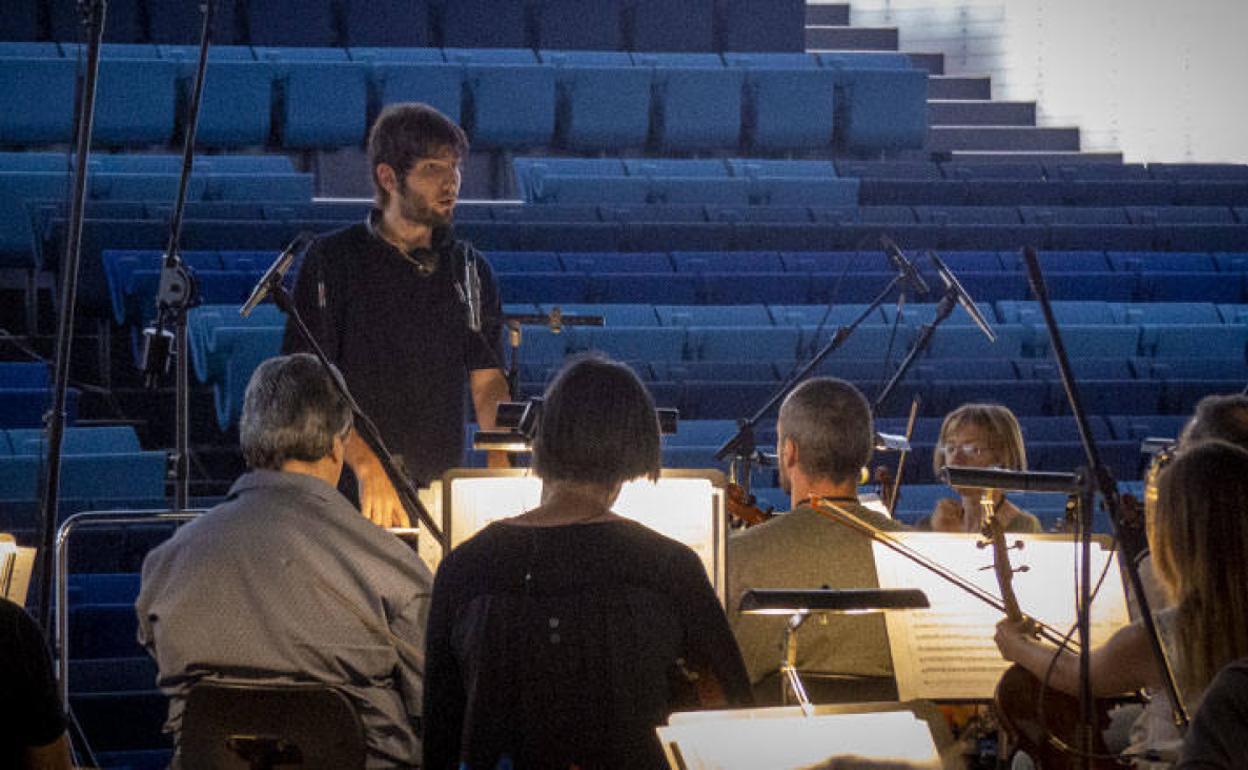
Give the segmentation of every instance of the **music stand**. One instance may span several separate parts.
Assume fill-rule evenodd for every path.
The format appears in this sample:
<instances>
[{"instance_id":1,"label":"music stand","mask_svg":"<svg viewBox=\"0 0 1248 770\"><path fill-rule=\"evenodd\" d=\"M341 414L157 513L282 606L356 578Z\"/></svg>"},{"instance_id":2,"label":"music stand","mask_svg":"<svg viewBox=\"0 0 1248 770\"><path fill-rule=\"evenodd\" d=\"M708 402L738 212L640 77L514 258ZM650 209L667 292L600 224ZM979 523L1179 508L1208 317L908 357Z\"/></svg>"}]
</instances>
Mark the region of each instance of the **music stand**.
<instances>
[{"instance_id":1,"label":"music stand","mask_svg":"<svg viewBox=\"0 0 1248 770\"><path fill-rule=\"evenodd\" d=\"M815 711L802 683L796 666L797 652L796 631L811 614L853 614L882 611L920 609L928 609L930 605L925 594L919 589L821 589L803 590L781 589L750 589L743 594L739 609L742 614L771 615L789 615L784 634L784 655L780 665L782 697L784 704L795 702L806 716L812 716Z\"/></svg>"}]
</instances>

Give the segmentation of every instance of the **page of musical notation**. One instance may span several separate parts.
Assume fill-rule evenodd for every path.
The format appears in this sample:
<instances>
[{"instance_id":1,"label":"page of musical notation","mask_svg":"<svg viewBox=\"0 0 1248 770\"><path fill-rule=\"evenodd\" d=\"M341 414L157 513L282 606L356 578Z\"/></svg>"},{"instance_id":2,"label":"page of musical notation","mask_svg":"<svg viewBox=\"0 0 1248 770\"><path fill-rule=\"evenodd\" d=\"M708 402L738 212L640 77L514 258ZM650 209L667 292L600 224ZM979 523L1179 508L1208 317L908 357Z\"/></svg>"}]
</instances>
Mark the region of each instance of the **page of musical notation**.
<instances>
[{"instance_id":1,"label":"page of musical notation","mask_svg":"<svg viewBox=\"0 0 1248 770\"><path fill-rule=\"evenodd\" d=\"M1003 613L877 542L874 546L880 588L920 588L928 595L931 610L889 613L885 615L900 699L990 699L1001 675L1010 664L1002 659L992 639ZM1010 550L1011 564L1027 570L1015 573L1013 585L1023 612L1065 633L1075 622L1075 559L1080 546L1064 535L1007 535L1009 544L1022 541L1024 547ZM1001 595L992 569L992 549L977 547L978 536L910 533L898 536L907 545L996 597ZM1092 606L1092 646L1103 643L1114 631L1129 622L1123 581L1114 555L1093 544L1091 572L1094 586L1108 558L1113 561Z\"/></svg>"},{"instance_id":2,"label":"page of musical notation","mask_svg":"<svg viewBox=\"0 0 1248 770\"><path fill-rule=\"evenodd\" d=\"M765 767L774 770L795 770L820 767L886 767L891 769L938 770L942 765L928 725L909 711L802 715L790 709L775 709L780 715L742 718L731 712L713 712L711 716L685 720L674 714L670 725L658 728L659 736L669 754L679 753L679 766L693 770L754 770Z\"/></svg>"}]
</instances>

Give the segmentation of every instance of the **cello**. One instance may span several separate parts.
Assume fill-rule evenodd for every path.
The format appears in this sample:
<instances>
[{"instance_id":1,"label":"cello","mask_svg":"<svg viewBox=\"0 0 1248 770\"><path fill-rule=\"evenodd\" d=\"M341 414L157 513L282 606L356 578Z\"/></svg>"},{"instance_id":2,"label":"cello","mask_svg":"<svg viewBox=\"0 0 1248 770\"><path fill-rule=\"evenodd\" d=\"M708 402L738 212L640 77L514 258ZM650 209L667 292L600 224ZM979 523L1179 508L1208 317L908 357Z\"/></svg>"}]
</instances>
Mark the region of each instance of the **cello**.
<instances>
[{"instance_id":1,"label":"cello","mask_svg":"<svg viewBox=\"0 0 1248 770\"><path fill-rule=\"evenodd\" d=\"M1045 770L1060 770L1079 766L1079 757L1072 747L1080 745L1078 738L1083 727L1079 699L1050 687L1025 668L1015 663L1004 673L995 690L993 703L1000 724L1010 736L1018 749L1026 752ZM990 498L986 496L982 504L986 513L982 533L986 546L992 549L994 574L998 583L1006 616L1013 622L1030 621L1022 612L1013 588L1014 569L1010 563L1004 525L996 515ZM1108 703L1098 699L1094 703L1097 720L1091 742L1092 750L1087 766L1096 770L1108 770L1121 766L1117 757L1110 753L1104 742L1102 731L1108 726Z\"/></svg>"}]
</instances>

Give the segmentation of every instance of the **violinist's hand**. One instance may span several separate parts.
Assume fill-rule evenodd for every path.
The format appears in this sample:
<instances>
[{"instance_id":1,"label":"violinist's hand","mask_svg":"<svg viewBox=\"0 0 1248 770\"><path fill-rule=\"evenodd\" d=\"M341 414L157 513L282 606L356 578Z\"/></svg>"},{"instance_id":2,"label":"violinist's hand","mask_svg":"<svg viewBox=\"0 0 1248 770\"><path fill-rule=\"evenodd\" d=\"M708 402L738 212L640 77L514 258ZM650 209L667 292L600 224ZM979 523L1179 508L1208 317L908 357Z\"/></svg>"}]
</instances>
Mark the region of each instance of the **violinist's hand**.
<instances>
[{"instance_id":1,"label":"violinist's hand","mask_svg":"<svg viewBox=\"0 0 1248 770\"><path fill-rule=\"evenodd\" d=\"M930 518L932 531L945 532L965 532L964 513L961 501L951 498L942 498L937 504Z\"/></svg>"},{"instance_id":2,"label":"violinist's hand","mask_svg":"<svg viewBox=\"0 0 1248 770\"><path fill-rule=\"evenodd\" d=\"M378 460L374 461L361 463L359 467L353 468L358 480L361 513L369 520L381 527L409 527L410 523L396 491Z\"/></svg>"},{"instance_id":3,"label":"violinist's hand","mask_svg":"<svg viewBox=\"0 0 1248 770\"><path fill-rule=\"evenodd\" d=\"M1034 633L1035 626L1031 620L1026 618L1018 621L1012 621L1007 618L1000 621L996 626L994 640L1004 659L1013 662L1019 662L1019 649L1031 643Z\"/></svg>"}]
</instances>

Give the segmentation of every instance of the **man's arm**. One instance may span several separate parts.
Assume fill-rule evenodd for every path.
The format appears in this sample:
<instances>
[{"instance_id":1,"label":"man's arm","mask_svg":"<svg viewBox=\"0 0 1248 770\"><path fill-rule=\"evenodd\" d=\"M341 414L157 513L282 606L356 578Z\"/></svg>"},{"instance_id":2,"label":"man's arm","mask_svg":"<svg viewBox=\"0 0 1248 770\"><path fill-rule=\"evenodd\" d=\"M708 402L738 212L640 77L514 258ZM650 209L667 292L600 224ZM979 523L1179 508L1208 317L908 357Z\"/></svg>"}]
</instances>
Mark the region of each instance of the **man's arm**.
<instances>
[{"instance_id":1,"label":"man's arm","mask_svg":"<svg viewBox=\"0 0 1248 770\"><path fill-rule=\"evenodd\" d=\"M409 527L410 523L396 490L386 473L379 459L357 431L352 430L344 443L345 462L351 468L358 481L361 514L380 527Z\"/></svg>"},{"instance_id":2,"label":"man's arm","mask_svg":"<svg viewBox=\"0 0 1248 770\"><path fill-rule=\"evenodd\" d=\"M482 430L493 430L496 426L496 415L498 404L508 400L510 396L507 381L502 371L496 368L474 370L470 372L470 386L477 421ZM509 465L506 452L498 451L489 451L487 461L489 468L507 468Z\"/></svg>"}]
</instances>

